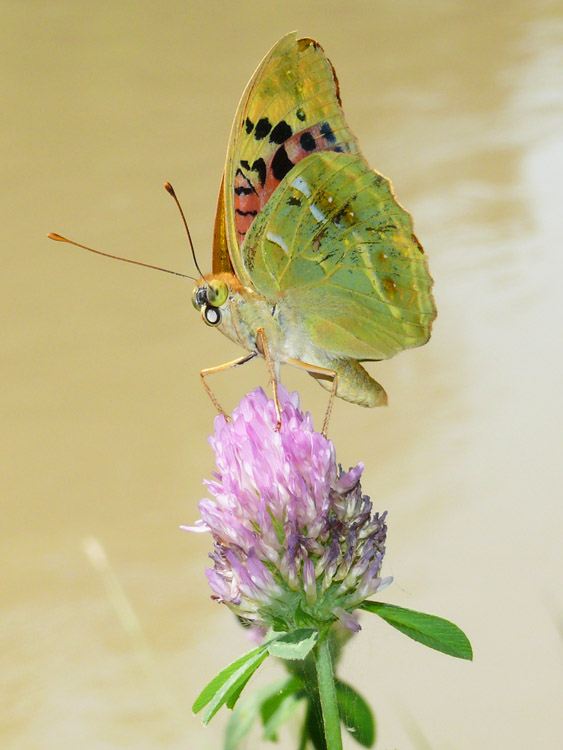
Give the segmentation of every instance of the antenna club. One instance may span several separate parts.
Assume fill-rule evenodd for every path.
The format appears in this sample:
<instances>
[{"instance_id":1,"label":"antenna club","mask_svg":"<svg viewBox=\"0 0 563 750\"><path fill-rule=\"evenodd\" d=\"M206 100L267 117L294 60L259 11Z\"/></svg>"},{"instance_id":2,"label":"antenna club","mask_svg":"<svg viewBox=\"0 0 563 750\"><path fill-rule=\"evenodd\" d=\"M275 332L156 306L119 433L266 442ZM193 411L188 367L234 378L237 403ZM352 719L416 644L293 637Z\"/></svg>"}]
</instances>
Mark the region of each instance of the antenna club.
<instances>
[{"instance_id":1,"label":"antenna club","mask_svg":"<svg viewBox=\"0 0 563 750\"><path fill-rule=\"evenodd\" d=\"M57 241L64 242L68 242L68 240L60 235L52 232L51 232L46 236L50 239Z\"/></svg>"},{"instance_id":2,"label":"antenna club","mask_svg":"<svg viewBox=\"0 0 563 750\"><path fill-rule=\"evenodd\" d=\"M175 191L174 190L172 186L169 182L165 182L164 185L165 189L174 197L176 197Z\"/></svg>"}]
</instances>

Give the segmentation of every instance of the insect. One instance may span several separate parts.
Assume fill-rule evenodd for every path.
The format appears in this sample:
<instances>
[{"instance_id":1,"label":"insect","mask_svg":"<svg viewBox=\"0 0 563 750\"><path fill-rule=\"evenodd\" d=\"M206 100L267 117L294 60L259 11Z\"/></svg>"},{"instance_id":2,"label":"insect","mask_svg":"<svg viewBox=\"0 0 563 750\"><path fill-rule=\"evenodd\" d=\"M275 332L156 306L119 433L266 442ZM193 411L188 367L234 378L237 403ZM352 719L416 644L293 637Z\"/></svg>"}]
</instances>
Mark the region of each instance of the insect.
<instances>
[{"instance_id":1,"label":"insect","mask_svg":"<svg viewBox=\"0 0 563 750\"><path fill-rule=\"evenodd\" d=\"M336 73L318 42L292 33L282 37L261 62L243 94L233 123L216 213L211 274L201 274L191 298L206 324L215 327L247 351L244 355L232 361L200 371L203 384L218 412L225 413L206 380L209 375L247 362L260 354L266 361L274 394L278 429L281 424L281 410L277 394L280 366L285 363L305 370L331 393L322 431L325 435L335 396L367 408L388 403L383 387L367 372L360 362L386 359L403 350L427 343L436 311L431 291L433 282L423 249L413 232L412 217L398 204L389 181L369 167L344 119ZM48 236L105 256L171 273L176 272L97 251L53 233ZM191 243L187 224L172 186L165 185L178 204Z\"/></svg>"},{"instance_id":2,"label":"insect","mask_svg":"<svg viewBox=\"0 0 563 750\"><path fill-rule=\"evenodd\" d=\"M279 424L280 412L276 388L281 363L307 370L331 395L323 429L325 434L334 396L368 407L387 404L386 392L359 363L363 361L386 359L405 349L426 344L436 312L431 290L433 283L423 249L413 232L412 217L398 204L388 180L369 168L344 118L336 73L317 41L291 33L279 40L262 61L243 94L233 123L217 208L213 244L212 273L198 280L191 299L205 321L248 351L238 359L201 371L202 382L218 411L223 411L206 381L207 375L244 363L260 354L267 359Z\"/></svg>"}]
</instances>

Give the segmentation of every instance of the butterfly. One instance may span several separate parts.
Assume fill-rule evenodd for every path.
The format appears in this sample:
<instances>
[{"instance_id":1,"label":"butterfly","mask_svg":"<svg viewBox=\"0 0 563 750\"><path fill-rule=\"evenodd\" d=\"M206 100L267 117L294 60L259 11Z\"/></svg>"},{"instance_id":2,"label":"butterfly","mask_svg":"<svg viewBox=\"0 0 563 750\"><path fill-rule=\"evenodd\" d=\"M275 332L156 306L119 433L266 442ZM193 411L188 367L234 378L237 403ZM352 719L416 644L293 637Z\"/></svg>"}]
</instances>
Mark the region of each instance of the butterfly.
<instances>
[{"instance_id":1,"label":"butterfly","mask_svg":"<svg viewBox=\"0 0 563 750\"><path fill-rule=\"evenodd\" d=\"M431 289L433 284L424 250L413 232L412 218L396 200L390 182L369 167L345 121L336 74L318 41L291 33L280 39L259 65L242 96L233 123L218 203L214 230L212 272L198 280L191 299L205 321L248 351L234 361L201 371L202 382L218 411L224 412L205 379L208 375L246 362L260 354L266 358L272 382L279 426L280 412L276 389L281 364L293 365L310 373L331 395L323 432L326 428L334 396L367 407L387 404L387 395L360 362L386 359L403 350L427 343L436 311Z\"/></svg>"}]
</instances>

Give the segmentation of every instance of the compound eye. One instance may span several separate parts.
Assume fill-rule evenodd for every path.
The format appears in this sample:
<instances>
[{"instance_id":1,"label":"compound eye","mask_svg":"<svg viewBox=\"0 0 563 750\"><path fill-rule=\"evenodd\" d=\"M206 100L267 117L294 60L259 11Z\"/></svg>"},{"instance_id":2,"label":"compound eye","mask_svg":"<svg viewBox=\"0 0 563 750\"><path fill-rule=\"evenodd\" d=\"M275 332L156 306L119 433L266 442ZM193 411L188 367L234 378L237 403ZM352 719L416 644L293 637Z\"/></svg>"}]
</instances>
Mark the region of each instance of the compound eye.
<instances>
[{"instance_id":1,"label":"compound eye","mask_svg":"<svg viewBox=\"0 0 563 750\"><path fill-rule=\"evenodd\" d=\"M208 283L207 294L207 299L210 304L215 307L219 307L227 301L229 289L227 284L223 281L219 279L213 279Z\"/></svg>"},{"instance_id":2,"label":"compound eye","mask_svg":"<svg viewBox=\"0 0 563 750\"><path fill-rule=\"evenodd\" d=\"M191 300L192 298L192 303L195 309L200 310L203 305L207 302L207 294L206 287L195 287L193 290Z\"/></svg>"},{"instance_id":3,"label":"compound eye","mask_svg":"<svg viewBox=\"0 0 563 750\"><path fill-rule=\"evenodd\" d=\"M217 326L221 321L221 311L217 308L213 306L209 305L204 305L201 309L202 318L207 325L212 326Z\"/></svg>"}]
</instances>

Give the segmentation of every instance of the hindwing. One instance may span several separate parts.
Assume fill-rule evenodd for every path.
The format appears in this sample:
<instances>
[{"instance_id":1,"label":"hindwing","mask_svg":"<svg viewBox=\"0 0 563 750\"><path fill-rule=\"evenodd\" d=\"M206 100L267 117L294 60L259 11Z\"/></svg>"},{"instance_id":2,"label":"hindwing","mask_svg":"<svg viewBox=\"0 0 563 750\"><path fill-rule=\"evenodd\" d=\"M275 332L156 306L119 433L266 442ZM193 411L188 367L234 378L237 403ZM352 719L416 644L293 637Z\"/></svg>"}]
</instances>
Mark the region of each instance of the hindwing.
<instances>
[{"instance_id":1,"label":"hindwing","mask_svg":"<svg viewBox=\"0 0 563 750\"><path fill-rule=\"evenodd\" d=\"M242 264L256 291L275 302L283 298L291 308L297 310L311 340L328 351L358 359L380 359L389 357L403 349L424 344L429 338L431 325L436 313L431 291L432 281L421 245L413 233L412 217L397 203L388 180L368 168L360 156L342 153L325 152L313 155L302 161L289 173L252 224L241 249Z\"/></svg>"}]
</instances>

